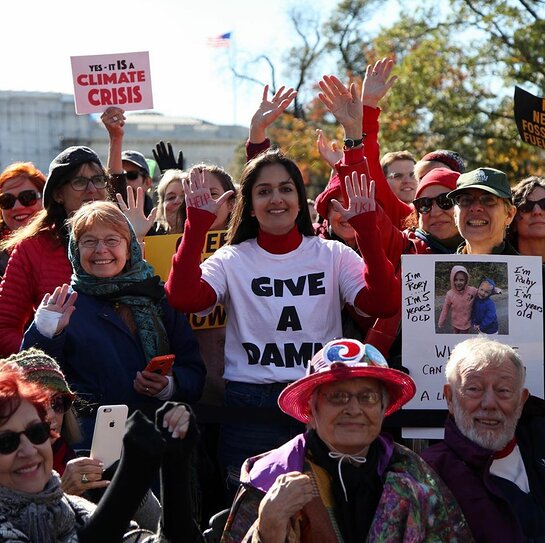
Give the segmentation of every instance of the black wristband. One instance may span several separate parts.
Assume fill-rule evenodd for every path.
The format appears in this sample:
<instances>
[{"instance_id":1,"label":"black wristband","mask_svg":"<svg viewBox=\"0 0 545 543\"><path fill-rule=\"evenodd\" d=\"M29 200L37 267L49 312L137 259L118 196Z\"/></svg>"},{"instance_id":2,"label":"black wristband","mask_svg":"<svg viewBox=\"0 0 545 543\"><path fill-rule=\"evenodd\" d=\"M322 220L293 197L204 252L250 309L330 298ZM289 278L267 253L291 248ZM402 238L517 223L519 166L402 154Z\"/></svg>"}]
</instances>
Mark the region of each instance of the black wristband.
<instances>
[{"instance_id":1,"label":"black wristband","mask_svg":"<svg viewBox=\"0 0 545 543\"><path fill-rule=\"evenodd\" d=\"M344 148L349 149L356 147L362 144L365 136L365 134L362 134L362 138L360 139L356 139L356 140L349 138L344 139Z\"/></svg>"}]
</instances>

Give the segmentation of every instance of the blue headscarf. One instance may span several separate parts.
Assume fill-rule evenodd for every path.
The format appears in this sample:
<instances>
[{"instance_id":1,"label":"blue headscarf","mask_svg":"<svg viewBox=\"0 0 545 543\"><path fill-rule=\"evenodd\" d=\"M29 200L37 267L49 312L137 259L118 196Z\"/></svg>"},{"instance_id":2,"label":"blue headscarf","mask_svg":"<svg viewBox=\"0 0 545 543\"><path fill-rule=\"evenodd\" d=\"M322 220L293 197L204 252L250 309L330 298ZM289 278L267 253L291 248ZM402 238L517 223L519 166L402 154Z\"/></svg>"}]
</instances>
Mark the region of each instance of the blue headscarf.
<instances>
[{"instance_id":1,"label":"blue headscarf","mask_svg":"<svg viewBox=\"0 0 545 543\"><path fill-rule=\"evenodd\" d=\"M81 265L79 248L72 233L70 233L68 254L73 270L71 285L74 291L106 300L113 303L121 303L126 305L131 309L141 343L148 361L155 356L167 354L170 352L169 340L162 319L161 301L164 297L164 290L159 277L154 275L154 270L143 258L141 249L133 229L127 220L127 224L130 234L129 257L123 272L114 277L106 278L97 277L87 273Z\"/></svg>"}]
</instances>

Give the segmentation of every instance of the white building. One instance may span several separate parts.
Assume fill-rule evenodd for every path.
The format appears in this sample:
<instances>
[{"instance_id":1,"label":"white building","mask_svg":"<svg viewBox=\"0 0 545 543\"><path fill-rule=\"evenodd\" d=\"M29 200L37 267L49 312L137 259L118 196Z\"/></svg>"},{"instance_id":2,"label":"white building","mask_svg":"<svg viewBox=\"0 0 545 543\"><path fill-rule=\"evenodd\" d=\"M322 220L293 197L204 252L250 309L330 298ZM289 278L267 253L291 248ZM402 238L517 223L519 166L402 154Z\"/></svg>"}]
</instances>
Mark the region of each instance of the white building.
<instances>
[{"instance_id":1,"label":"white building","mask_svg":"<svg viewBox=\"0 0 545 543\"><path fill-rule=\"evenodd\" d=\"M73 96L68 94L19 91L0 91L0 171L15 161L31 161L46 174L51 160L62 150L71 145L85 145L94 149L105 163L107 159L108 137L98 115L75 115ZM209 162L230 169L235 151L247 138L248 128L240 126L219 126L197 119L165 116L157 113L128 113L123 148L141 151L147 158L153 158L152 150L160 140L172 142L176 157L179 149L183 149L186 166L199 162Z\"/></svg>"}]
</instances>

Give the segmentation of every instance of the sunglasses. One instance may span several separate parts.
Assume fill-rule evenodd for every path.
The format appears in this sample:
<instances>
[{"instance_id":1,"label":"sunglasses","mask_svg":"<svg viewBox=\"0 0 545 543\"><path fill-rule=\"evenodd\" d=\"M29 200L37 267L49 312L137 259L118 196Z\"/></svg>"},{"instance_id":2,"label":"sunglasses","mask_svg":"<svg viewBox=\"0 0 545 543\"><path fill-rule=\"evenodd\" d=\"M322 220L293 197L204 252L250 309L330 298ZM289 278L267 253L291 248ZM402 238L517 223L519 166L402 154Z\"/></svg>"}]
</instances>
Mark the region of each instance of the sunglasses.
<instances>
[{"instance_id":1,"label":"sunglasses","mask_svg":"<svg viewBox=\"0 0 545 543\"><path fill-rule=\"evenodd\" d=\"M70 180L69 183L72 188L77 191L83 191L87 189L91 182L96 189L105 189L109 181L109 177L105 175L96 175L92 177L79 176Z\"/></svg>"},{"instance_id":2,"label":"sunglasses","mask_svg":"<svg viewBox=\"0 0 545 543\"><path fill-rule=\"evenodd\" d=\"M527 200L523 203L518 206L518 210L523 213L529 213L533 211L535 207L535 205L538 205L541 210L545 212L545 198L538 200Z\"/></svg>"},{"instance_id":3,"label":"sunglasses","mask_svg":"<svg viewBox=\"0 0 545 543\"><path fill-rule=\"evenodd\" d=\"M413 200L413 204L418 213L423 214L427 214L431 212L434 201L438 207L443 210L448 210L453 208L454 202L446 195L449 193L443 193L433 198L424 197Z\"/></svg>"},{"instance_id":4,"label":"sunglasses","mask_svg":"<svg viewBox=\"0 0 545 543\"><path fill-rule=\"evenodd\" d=\"M50 438L50 425L46 422L39 422L31 425L21 432L7 431L0 435L0 454L6 455L14 452L19 448L21 434L24 434L32 444L37 445L45 443Z\"/></svg>"},{"instance_id":5,"label":"sunglasses","mask_svg":"<svg viewBox=\"0 0 545 543\"><path fill-rule=\"evenodd\" d=\"M0 209L7 210L13 208L17 200L25 207L29 207L35 205L37 201L41 199L41 194L35 190L24 190L17 195L6 193L0 195Z\"/></svg>"},{"instance_id":6,"label":"sunglasses","mask_svg":"<svg viewBox=\"0 0 545 543\"><path fill-rule=\"evenodd\" d=\"M128 171L130 172L126 172L125 175L128 181L129 180L133 181L137 179L138 179L139 176L142 176L143 178L143 174L137 171Z\"/></svg>"},{"instance_id":7,"label":"sunglasses","mask_svg":"<svg viewBox=\"0 0 545 543\"><path fill-rule=\"evenodd\" d=\"M50 400L51 407L55 413L60 414L64 414L68 412L72 406L75 398L73 394L65 393L59 393L52 396Z\"/></svg>"}]
</instances>

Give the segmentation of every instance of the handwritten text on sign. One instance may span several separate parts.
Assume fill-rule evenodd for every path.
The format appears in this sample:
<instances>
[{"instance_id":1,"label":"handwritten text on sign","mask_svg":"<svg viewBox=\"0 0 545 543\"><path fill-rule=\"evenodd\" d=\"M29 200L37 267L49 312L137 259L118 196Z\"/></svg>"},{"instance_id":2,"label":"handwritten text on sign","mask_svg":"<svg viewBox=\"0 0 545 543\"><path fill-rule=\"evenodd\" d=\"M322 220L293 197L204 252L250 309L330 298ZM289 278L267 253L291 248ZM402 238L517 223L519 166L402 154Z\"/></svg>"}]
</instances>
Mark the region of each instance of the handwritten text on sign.
<instances>
[{"instance_id":1,"label":"handwritten text on sign","mask_svg":"<svg viewBox=\"0 0 545 543\"><path fill-rule=\"evenodd\" d=\"M527 369L526 385L536 395L543 397L544 383L543 340L543 295L541 259L537 257L490 255L403 255L402 260L402 301L403 305L402 336L403 365L409 369L411 376L417 384L417 394L407 405L407 409L446 409L443 392L445 382L445 366L452 351L459 342L477 336L477 329L469 323L467 333L455 333L450 319L460 318L464 303L471 305L476 296L467 293L478 288L484 275L493 279L498 287L498 294L491 297L490 304L494 305L499 323L499 333L488 335L490 339L505 343L516 349ZM443 309L449 290L451 299L455 294L454 276L460 267L467 271L465 285L459 288L460 299L449 311L449 319L444 326L438 326L439 315ZM468 312L471 316L471 307L467 307Z\"/></svg>"}]
</instances>

